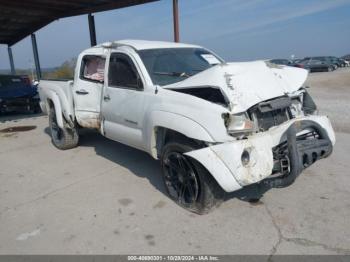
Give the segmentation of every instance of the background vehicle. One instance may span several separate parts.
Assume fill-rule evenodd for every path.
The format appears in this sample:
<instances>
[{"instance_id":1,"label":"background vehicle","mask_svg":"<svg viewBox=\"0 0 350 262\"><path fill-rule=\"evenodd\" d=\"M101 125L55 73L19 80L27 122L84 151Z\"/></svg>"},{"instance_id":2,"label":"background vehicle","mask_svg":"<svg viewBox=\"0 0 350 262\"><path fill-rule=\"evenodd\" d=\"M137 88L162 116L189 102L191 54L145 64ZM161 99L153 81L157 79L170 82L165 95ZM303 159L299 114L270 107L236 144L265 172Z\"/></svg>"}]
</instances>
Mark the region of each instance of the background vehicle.
<instances>
[{"instance_id":1,"label":"background vehicle","mask_svg":"<svg viewBox=\"0 0 350 262\"><path fill-rule=\"evenodd\" d=\"M329 61L334 64L338 66L336 67L342 67L342 64L339 58L333 56L329 56L325 58L329 60L327 61Z\"/></svg>"},{"instance_id":2,"label":"background vehicle","mask_svg":"<svg viewBox=\"0 0 350 262\"><path fill-rule=\"evenodd\" d=\"M346 55L341 57L341 58L349 62L350 62L350 54Z\"/></svg>"},{"instance_id":3,"label":"background vehicle","mask_svg":"<svg viewBox=\"0 0 350 262\"><path fill-rule=\"evenodd\" d=\"M320 56L316 57L311 57L311 59L322 61L322 62L333 65L334 70L340 67L341 67L341 63L338 58L329 56Z\"/></svg>"},{"instance_id":4,"label":"background vehicle","mask_svg":"<svg viewBox=\"0 0 350 262\"><path fill-rule=\"evenodd\" d=\"M350 64L349 62L341 58L339 60L341 64L341 67L348 67Z\"/></svg>"},{"instance_id":5,"label":"background vehicle","mask_svg":"<svg viewBox=\"0 0 350 262\"><path fill-rule=\"evenodd\" d=\"M49 113L49 122L53 144L60 149L67 149L77 146L79 139L78 127L94 128L106 137L144 151L160 161L164 183L169 195L178 205L197 213L206 213L222 200L224 191L232 192L252 184L262 189L289 186L303 170L318 160L330 155L336 139L328 117L315 115L316 107L311 97L302 86L307 76L306 70L259 61L239 63L227 63L215 54L200 46L176 43L133 40L125 40L100 45L87 49L79 55L73 81L43 81L39 83L40 104L44 112Z\"/></svg>"},{"instance_id":6,"label":"background vehicle","mask_svg":"<svg viewBox=\"0 0 350 262\"><path fill-rule=\"evenodd\" d=\"M304 60L302 59L298 58L300 59L295 59L291 60L291 64L295 64L301 62L299 61Z\"/></svg>"},{"instance_id":7,"label":"background vehicle","mask_svg":"<svg viewBox=\"0 0 350 262\"><path fill-rule=\"evenodd\" d=\"M350 61L343 59L342 60L346 65L346 67L349 67L350 65Z\"/></svg>"},{"instance_id":8,"label":"background vehicle","mask_svg":"<svg viewBox=\"0 0 350 262\"><path fill-rule=\"evenodd\" d=\"M307 58L305 59L300 61L300 62L293 64L293 66L306 69L307 70L310 72L329 72L335 70L336 67L332 64L325 61L318 60L313 58Z\"/></svg>"},{"instance_id":9,"label":"background vehicle","mask_svg":"<svg viewBox=\"0 0 350 262\"><path fill-rule=\"evenodd\" d=\"M275 64L284 65L291 65L292 63L292 61L287 59L271 59L270 62Z\"/></svg>"},{"instance_id":10,"label":"background vehicle","mask_svg":"<svg viewBox=\"0 0 350 262\"><path fill-rule=\"evenodd\" d=\"M17 111L20 112L30 112L37 113L41 112L39 104L39 97L36 86L32 85L28 76L20 75L0 75L0 113Z\"/></svg>"}]
</instances>

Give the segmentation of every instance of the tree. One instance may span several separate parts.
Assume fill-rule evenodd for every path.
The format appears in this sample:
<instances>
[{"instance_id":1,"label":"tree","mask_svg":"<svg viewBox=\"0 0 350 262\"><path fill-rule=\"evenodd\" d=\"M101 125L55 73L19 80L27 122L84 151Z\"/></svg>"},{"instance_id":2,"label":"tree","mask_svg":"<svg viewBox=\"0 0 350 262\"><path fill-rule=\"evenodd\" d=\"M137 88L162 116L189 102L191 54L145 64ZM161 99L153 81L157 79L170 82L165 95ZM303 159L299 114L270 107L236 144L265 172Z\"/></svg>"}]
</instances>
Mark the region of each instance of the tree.
<instances>
[{"instance_id":1,"label":"tree","mask_svg":"<svg viewBox=\"0 0 350 262\"><path fill-rule=\"evenodd\" d=\"M61 66L57 68L53 71L44 73L44 77L42 78L51 79L73 79L74 77L74 71L76 63L76 58L72 58L69 60L64 62Z\"/></svg>"}]
</instances>

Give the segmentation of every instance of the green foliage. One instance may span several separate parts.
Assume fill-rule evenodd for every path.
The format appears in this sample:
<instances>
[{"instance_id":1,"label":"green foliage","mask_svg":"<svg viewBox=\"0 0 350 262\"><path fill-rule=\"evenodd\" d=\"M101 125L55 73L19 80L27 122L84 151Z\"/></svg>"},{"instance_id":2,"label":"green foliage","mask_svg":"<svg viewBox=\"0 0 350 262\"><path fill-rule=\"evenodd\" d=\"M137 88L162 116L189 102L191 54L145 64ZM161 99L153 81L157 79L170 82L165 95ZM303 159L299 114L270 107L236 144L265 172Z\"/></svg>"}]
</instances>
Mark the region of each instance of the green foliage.
<instances>
[{"instance_id":1,"label":"green foliage","mask_svg":"<svg viewBox=\"0 0 350 262\"><path fill-rule=\"evenodd\" d=\"M74 73L76 62L76 58L73 58L69 60L64 62L61 66L55 69L54 71L48 72L43 73L43 78L46 79L73 79L74 77Z\"/></svg>"}]
</instances>

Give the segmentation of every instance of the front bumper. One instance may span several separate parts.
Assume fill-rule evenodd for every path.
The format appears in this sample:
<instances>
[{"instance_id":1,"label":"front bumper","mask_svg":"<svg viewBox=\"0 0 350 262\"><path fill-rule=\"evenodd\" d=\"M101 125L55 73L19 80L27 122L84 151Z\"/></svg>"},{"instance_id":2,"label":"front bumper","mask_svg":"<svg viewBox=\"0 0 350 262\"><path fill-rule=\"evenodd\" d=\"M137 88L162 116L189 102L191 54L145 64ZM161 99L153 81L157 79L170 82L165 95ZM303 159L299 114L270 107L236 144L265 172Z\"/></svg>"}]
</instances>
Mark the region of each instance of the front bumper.
<instances>
[{"instance_id":1,"label":"front bumper","mask_svg":"<svg viewBox=\"0 0 350 262\"><path fill-rule=\"evenodd\" d=\"M226 192L236 191L244 186L260 182L273 187L282 187L290 185L303 170L318 160L329 156L335 143L335 137L333 129L328 118L324 116L308 116L303 118L293 119L273 128L265 132L257 133L245 139L215 145L186 153L189 156L197 160L210 172L219 184ZM301 135L307 131L315 131L318 135L317 139L301 139ZM243 165L241 157L244 151L249 152L249 162Z\"/></svg>"}]
</instances>

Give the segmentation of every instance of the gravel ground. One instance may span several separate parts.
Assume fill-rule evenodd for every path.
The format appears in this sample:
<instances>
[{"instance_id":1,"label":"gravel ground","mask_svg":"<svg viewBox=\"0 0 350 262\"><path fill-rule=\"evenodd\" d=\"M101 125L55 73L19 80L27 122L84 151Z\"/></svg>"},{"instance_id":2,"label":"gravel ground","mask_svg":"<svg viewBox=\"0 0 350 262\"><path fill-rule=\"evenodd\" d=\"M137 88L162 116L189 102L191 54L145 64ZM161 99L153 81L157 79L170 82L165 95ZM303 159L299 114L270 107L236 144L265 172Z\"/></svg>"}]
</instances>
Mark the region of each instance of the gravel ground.
<instances>
[{"instance_id":1,"label":"gravel ground","mask_svg":"<svg viewBox=\"0 0 350 262\"><path fill-rule=\"evenodd\" d=\"M303 173L292 186L282 189L274 189L266 192L261 202L253 205L243 200L248 193L243 190L229 195L221 206L208 215L200 216L185 211L168 199L161 181L159 163L144 153L104 138L96 133L88 132L82 137L80 147L66 151L60 151L51 145L47 129L48 121L47 116L8 116L0 118L1 128L32 125L37 128L24 132L0 133L0 254L182 254L350 254L350 189L349 162L350 142L349 127L350 69L341 69L330 73L316 73L309 75L308 84L321 112L330 116L337 132L337 143L330 158L318 162Z\"/></svg>"},{"instance_id":2,"label":"gravel ground","mask_svg":"<svg viewBox=\"0 0 350 262\"><path fill-rule=\"evenodd\" d=\"M309 91L314 98L318 106L320 114L325 114L329 116L332 121L333 126L335 131L349 133L350 131L350 83L350 68L341 68L333 72L322 73L314 73L310 74L308 79L306 85L310 87Z\"/></svg>"}]
</instances>

